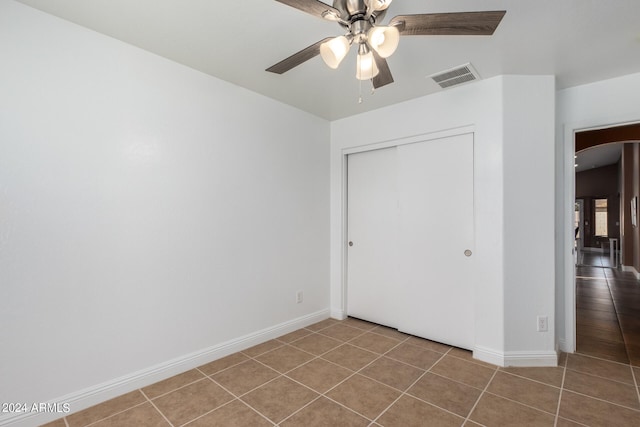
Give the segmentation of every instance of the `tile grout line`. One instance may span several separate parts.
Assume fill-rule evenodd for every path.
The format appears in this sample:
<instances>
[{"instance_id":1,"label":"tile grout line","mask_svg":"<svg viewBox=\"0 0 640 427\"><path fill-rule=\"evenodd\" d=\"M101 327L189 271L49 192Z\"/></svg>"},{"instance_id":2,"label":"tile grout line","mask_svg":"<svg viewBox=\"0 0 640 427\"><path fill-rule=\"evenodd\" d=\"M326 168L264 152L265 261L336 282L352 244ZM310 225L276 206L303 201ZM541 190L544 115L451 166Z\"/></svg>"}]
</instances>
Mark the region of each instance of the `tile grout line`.
<instances>
[{"instance_id":1,"label":"tile grout line","mask_svg":"<svg viewBox=\"0 0 640 427\"><path fill-rule=\"evenodd\" d=\"M383 410L373 421L373 423L377 423L378 420L394 405L404 396L408 396L412 398L416 398L405 391L410 389L428 373L429 373L431 368L441 361L451 350L450 348L427 369L414 381L403 391L401 391L400 395ZM453 413L443 408L441 408L429 402L425 402L423 399L417 399L437 408L441 409L449 413ZM413 366L412 364L408 366ZM455 414L453 415L460 416Z\"/></svg>"},{"instance_id":2,"label":"tile grout line","mask_svg":"<svg viewBox=\"0 0 640 427\"><path fill-rule=\"evenodd\" d=\"M230 394L233 398L229 401L183 424L185 426L237 400L268 421L271 425L276 426L288 420L323 397L368 421L370 426L378 426L377 421L394 405L404 397L410 397L463 419L463 425L474 423L470 418L483 396L494 395L547 414L551 413L488 391L491 384L498 372L501 372L558 389L557 386L468 360L460 355L451 354L455 347L450 347L443 353L411 342L412 335L407 335L401 340L376 332L376 327L367 330L346 324L348 328L357 329L360 333L345 341L322 333L340 323L333 323L316 331L304 328L309 334L289 342L273 338L279 344L277 347L252 356L239 351L247 359L207 375L199 367L193 368L204 377L154 397L154 400L199 382L206 378ZM408 393L415 384L430 373L457 383L468 385L430 370L446 356L495 370L484 389L470 386L480 391L478 398L467 414L466 418ZM318 394L307 403L277 423L273 421L240 398L282 377L288 379ZM396 391L401 394L372 420L347 406L330 398L326 395L356 375L356 374ZM216 375L240 365L251 360L277 373L276 377L242 394L236 395L212 378ZM350 371L348 376L322 393L290 377L291 372L319 359L327 363ZM398 363L424 371L404 391L384 383L363 373L365 369L385 357ZM555 416L554 426L558 425L560 420L568 419L559 415L563 394L566 395L565 391L638 412L639 409L570 390L565 388L566 377L569 370L592 377L607 380L620 384L634 386L639 403L640 399L639 379L632 365L576 352L577 356L628 367L632 372L633 384L569 368L568 353L562 368L562 377ZM310 360L300 364L282 373L257 359L269 353L287 347L300 351L312 356ZM347 344L362 351L374 354L375 358L355 371L323 357ZM402 345L407 345L440 354L439 358L426 369L411 364L393 357L388 354ZM297 341L313 336L326 338L339 342L336 346L320 354L315 354L293 345ZM395 345L383 352L374 351L351 342L370 333L393 340ZM92 422L90 426L114 417L149 402L172 427L173 425L153 402L146 393L139 389L146 401ZM66 426L70 427L66 415L63 419Z\"/></svg>"},{"instance_id":3,"label":"tile grout line","mask_svg":"<svg viewBox=\"0 0 640 427\"><path fill-rule=\"evenodd\" d=\"M166 421L168 422L169 426L174 427L174 425L165 415L146 394L146 392L145 394L141 388L140 391L141 393L145 398L161 416Z\"/></svg>"},{"instance_id":4,"label":"tile grout line","mask_svg":"<svg viewBox=\"0 0 640 427\"><path fill-rule=\"evenodd\" d=\"M610 381L622 385L634 387L639 397L639 404L640 402L640 392L637 387L627 382L620 381L605 377L591 374L586 372L576 370L568 367L570 354L567 354L567 359L565 363L565 374L567 370L576 372L596 378ZM632 408L628 406L608 400L603 399L598 397L585 394L577 391L566 389L563 382L563 391L567 391L584 397L590 398L613 405L624 408L629 409L633 411L640 412L640 408ZM600 358L595 356L588 355L580 353L573 353L582 357L586 357L609 363L615 364L631 368L632 378L635 384L635 376L632 365Z\"/></svg>"},{"instance_id":5,"label":"tile grout line","mask_svg":"<svg viewBox=\"0 0 640 427\"><path fill-rule=\"evenodd\" d=\"M548 386L557 389L561 389L562 385L562 381L560 386L559 386L535 379L531 378L511 372L505 370L500 368L498 368L499 371L505 374L506 374L522 379L534 382L538 384ZM564 377L564 366L563 368L563 379Z\"/></svg>"},{"instance_id":6,"label":"tile grout line","mask_svg":"<svg viewBox=\"0 0 640 427\"><path fill-rule=\"evenodd\" d=\"M557 426L562 399L567 368L568 362L568 353L564 363L563 372L563 373L558 400L556 411L556 414L554 423L554 427L558 427Z\"/></svg>"},{"instance_id":7,"label":"tile grout line","mask_svg":"<svg viewBox=\"0 0 640 427\"><path fill-rule=\"evenodd\" d=\"M249 359L220 370L212 374L211 376L206 374L198 367L194 368L204 377L197 380L181 386L160 395L156 396L156 398L164 396L198 382L206 378L222 388L226 391L230 393L231 396L234 396L234 399L209 411L196 419L200 418L213 411L221 407L225 406L234 400L239 398L266 384L275 380L281 376L284 376L304 386L304 385L293 379L285 375L296 369L309 363L314 360L321 359L333 365L343 367L329 360L322 358L322 356L330 352L347 344L351 345L359 349L375 354L377 352L372 352L368 349L350 343L350 341L355 339L368 333L373 333L374 328L367 330L356 328L363 332L353 337L348 341L344 341L334 348L330 349L325 352L318 355L313 354L305 351L294 346L289 343L281 341L277 341L280 343L283 343L283 345L271 350L266 351L255 356L251 356L247 354L241 353ZM240 395L237 395L215 381L212 376L232 368L246 362L249 360L253 360L270 369L279 374L279 376L277 376L271 380L264 383L259 386ZM258 357L280 348L284 347L285 345L298 350L304 352L313 356L313 358L306 362L293 368L286 372L282 374L276 370L256 359ZM353 373L330 389L325 392L325 393L331 390L336 387L340 384L352 377L356 374L359 374L376 382L385 386L389 386L388 385L367 376L361 373L361 371L375 362L386 356L390 352L399 346L405 343L411 345L410 341L409 343L410 336L406 336L404 340L399 341L394 338L393 339L398 342L392 347L383 353L378 354L376 358L364 366L357 370L351 372ZM171 423L144 392L140 388L140 391L143 395L147 401L148 401L153 405L155 409L159 411L162 416L172 425ZM335 339L331 337L318 332L330 328L335 325L331 325L327 327L322 329L317 332L309 330L310 332L308 336L314 334L333 339ZM445 355L451 352L452 348L450 347L438 360L438 361L442 359ZM123 411L111 415L105 419L119 414L134 407L141 405L136 405ZM414 366L401 361L397 360L391 357L390 359L409 366ZM254 408L247 404L250 408L259 414L264 417L265 416ZM324 393L320 394L319 392L319 396L310 402L308 403L310 404L321 396L324 396ZM414 383L424 376L428 370L427 369ZM382 337L389 338L381 334L375 334ZM355 413L357 413L346 406L344 407ZM317 391L307 387L311 390L317 393ZM188 422L189 423L195 421L195 419ZM343 406L345 406L337 402L335 402ZM368 417L364 417L365 419L369 419ZM423 370L422 367L418 369ZM245 404L247 402L241 401ZM341 341L340 339L335 341ZM305 337L301 337L301 339ZM292 341L294 342L298 340ZM434 364L438 362L436 361ZM401 393L403 392L399 390Z\"/></svg>"},{"instance_id":8,"label":"tile grout line","mask_svg":"<svg viewBox=\"0 0 640 427\"><path fill-rule=\"evenodd\" d=\"M388 356L386 353L382 355L394 361L405 364L405 365L428 372L431 367L436 363L442 359L442 357L439 357L438 360L427 369L414 365L405 361L403 361L392 356ZM444 353L442 353L427 349L423 349L437 354L443 356L448 354L451 349L448 350ZM450 355L450 357L456 357L451 355ZM406 343L410 345L412 344ZM459 360L463 360L465 359L461 359ZM416 347L418 346L413 346Z\"/></svg>"},{"instance_id":9,"label":"tile grout line","mask_svg":"<svg viewBox=\"0 0 640 427\"><path fill-rule=\"evenodd\" d=\"M204 379L208 380L228 393L234 398L226 402L211 409L203 414L180 425L179 427L182 427L199 419L229 404L237 399L236 395L232 393L221 385L208 376L207 375Z\"/></svg>"},{"instance_id":10,"label":"tile grout line","mask_svg":"<svg viewBox=\"0 0 640 427\"><path fill-rule=\"evenodd\" d=\"M335 325L335 324L322 329L317 332L313 331L312 332L323 337L342 342L339 345L324 352L318 355L309 352L290 344L292 348L314 356L313 358L281 374L284 377L318 394L318 396L289 415L278 423L278 425L284 422L309 406L318 400L323 397L368 420L369 418L338 402L326 396L324 394L355 375L359 371L354 371L329 360L323 358L322 356L327 354L345 345L351 340L364 335L369 332L358 328L362 333L353 337L349 340L343 341L321 333L320 331L327 329ZM351 374L328 390L322 393L299 381L287 375L293 371L314 361L319 359L336 366L351 371ZM267 367L272 368L257 359L256 362L260 363ZM307 336L299 338L302 339L307 337ZM361 347L353 346L359 349ZM299 340L294 340L293 343Z\"/></svg>"},{"instance_id":11,"label":"tile grout line","mask_svg":"<svg viewBox=\"0 0 640 427\"><path fill-rule=\"evenodd\" d=\"M277 349L270 350L255 356L244 355L250 359L279 374L278 376L240 395L233 393L221 384L217 383L213 378L206 376L211 380L230 393L253 410L273 424L278 425L291 417L322 397L326 398L352 412L369 420L369 418L346 406L341 403L336 401L325 395L325 393L331 390L355 375L359 371L355 371L323 358L322 356L327 354L347 344L347 342L336 339L318 332L335 325L331 325L318 331L309 330L310 334L288 343L281 341L287 346L313 356L311 359L283 373L278 371L257 359L257 357L268 353ZM263 386L274 381L282 376L318 394L318 396L313 399L302 407L292 413L278 423L275 423L255 408L250 405L241 398ZM325 392L321 393L287 375L294 370L306 365L313 361L318 359L322 360L338 367L346 369L351 372L351 374ZM319 354L315 354L297 347L291 344L315 334L322 337L331 339L340 343L337 346ZM354 339L367 333L369 331L364 331L363 333L354 337ZM397 344L393 348L400 344L405 341L402 341Z\"/></svg>"},{"instance_id":12,"label":"tile grout line","mask_svg":"<svg viewBox=\"0 0 640 427\"><path fill-rule=\"evenodd\" d=\"M288 420L311 405L315 402L323 398L324 398L339 405L349 411L364 418L370 422L369 418L364 416L364 415L359 413L351 408L350 408L323 395L314 390L318 395L313 399L309 402L293 412L283 419L277 425L281 424ZM310 388L296 381L292 379L294 381L299 384L308 388Z\"/></svg>"},{"instance_id":13,"label":"tile grout line","mask_svg":"<svg viewBox=\"0 0 640 427\"><path fill-rule=\"evenodd\" d=\"M450 346L444 354L421 346L414 345L409 341L412 336L408 335L402 340L390 337L374 332L375 328L366 330L349 326L352 328L361 330L363 332L346 341L342 341L320 332L336 325L335 323L317 331L309 330L310 334L290 342L279 341L285 345L304 352L315 357L283 373L281 373L256 358L283 347L281 346L264 352L254 356L244 353L242 354L268 368L273 370L282 376L320 395L279 422L281 423L293 416L322 397L323 397L360 416L374 424L377 419L405 394L432 406L458 417L462 417L446 409L425 401L361 373L365 369L372 364L384 357L399 363L424 371L407 389L407 390L428 373L430 369L447 355L466 362L475 364L479 366L485 366L471 361L469 361L449 353L454 349ZM391 388L401 393L399 397L393 402L372 421L368 417L337 401L325 394L336 388L356 375L356 373L383 386ZM383 353L379 353L375 359L355 371L324 358L323 356L347 344L364 351L374 354L376 353L366 348L350 343L353 340L368 333L373 333L381 337L388 338L398 342ZM351 374L323 393L321 393L287 375L294 370L318 359L319 359L341 368L345 368L353 373ZM421 349L430 351L442 355L427 369L425 369L394 358L387 354L403 344L407 344ZM340 344L318 355L309 352L293 345L297 341L304 339L314 334L340 342ZM275 380L280 377L276 377L239 396L230 393L239 399L253 391ZM262 416L266 417L254 408L248 405ZM229 392L226 388L215 382ZM207 376L214 382L216 381Z\"/></svg>"},{"instance_id":14,"label":"tile grout line","mask_svg":"<svg viewBox=\"0 0 640 427\"><path fill-rule=\"evenodd\" d=\"M639 402L640 405L640 390L637 377L636 378L635 370L632 364L631 366L630 364L632 376L634 380L634 384L637 394Z\"/></svg>"},{"instance_id":15,"label":"tile grout line","mask_svg":"<svg viewBox=\"0 0 640 427\"><path fill-rule=\"evenodd\" d=\"M146 401L145 401L132 406L120 411L114 413L85 425L85 426L82 427L88 427L121 414L135 408L140 406L146 403ZM96 406L101 405L99 404L97 405L93 405ZM79 413L83 411L78 412Z\"/></svg>"},{"instance_id":16,"label":"tile grout line","mask_svg":"<svg viewBox=\"0 0 640 427\"><path fill-rule=\"evenodd\" d=\"M261 387L274 381L284 375L272 368L251 356L242 353L249 359L233 365L209 375L206 374L198 369L205 377L234 397L234 399L198 417L198 419L236 400L238 400L245 405L272 424L277 425L274 422L241 398ZM249 361L253 361L275 372L277 375L273 378L241 394L237 394L232 391L214 379L213 376L232 368L240 365ZM274 350L274 349L258 354L256 357L267 353ZM189 421L191 422L196 419ZM277 348L284 347L282 346Z\"/></svg>"},{"instance_id":17,"label":"tile grout line","mask_svg":"<svg viewBox=\"0 0 640 427\"><path fill-rule=\"evenodd\" d=\"M283 375L280 374L272 379L242 394L238 395L227 388L209 376L205 377L213 383L221 388L232 396L234 397L229 401L212 409L188 422L182 425L188 424L209 414L237 400L249 407L252 410L272 424L277 425L263 414L255 408L240 398L250 393L258 388L271 382ZM275 372L280 373L274 370Z\"/></svg>"},{"instance_id":18,"label":"tile grout line","mask_svg":"<svg viewBox=\"0 0 640 427\"><path fill-rule=\"evenodd\" d=\"M429 370L428 373L433 374L431 375L437 376L443 379L468 387L478 390L482 393L483 389L476 387L455 379L450 378L442 374L435 372Z\"/></svg>"},{"instance_id":19,"label":"tile grout line","mask_svg":"<svg viewBox=\"0 0 640 427\"><path fill-rule=\"evenodd\" d=\"M568 389L563 389L566 391L580 396L589 398L615 406L626 409L636 412L640 413L640 409L638 408L634 408L618 403L607 400L597 397L586 394L572 390Z\"/></svg>"},{"instance_id":20,"label":"tile grout line","mask_svg":"<svg viewBox=\"0 0 640 427\"><path fill-rule=\"evenodd\" d=\"M577 352L571 353L567 353L569 354L573 354L602 361L606 362L623 366L633 366L629 363L625 363L596 356L576 351ZM608 379L609 378L603 377L599 377L602 378ZM571 370L575 370L570 368L569 368Z\"/></svg>"},{"instance_id":21,"label":"tile grout line","mask_svg":"<svg viewBox=\"0 0 640 427\"><path fill-rule=\"evenodd\" d=\"M635 384L629 383L631 382L622 381L602 376L593 374L575 369L567 368L567 370L574 372L594 378L601 380L604 380L619 384L620 385L632 386ZM629 365L625 365L629 367L631 366Z\"/></svg>"},{"instance_id":22,"label":"tile grout line","mask_svg":"<svg viewBox=\"0 0 640 427\"><path fill-rule=\"evenodd\" d=\"M470 419L470 417L476 408L480 401L483 396L488 389L489 385L490 385L497 374L498 370L498 368L496 368L492 376L478 397L476 401L470 410L466 417L464 422L465 424L469 421L474 421Z\"/></svg>"},{"instance_id":23,"label":"tile grout line","mask_svg":"<svg viewBox=\"0 0 640 427\"><path fill-rule=\"evenodd\" d=\"M626 356L628 361L631 366L631 359L629 354L628 347L622 327L620 320L620 316L619 311L614 298L609 279L605 272L605 277L610 299L615 313L619 332L622 338Z\"/></svg>"},{"instance_id":24,"label":"tile grout line","mask_svg":"<svg viewBox=\"0 0 640 427\"><path fill-rule=\"evenodd\" d=\"M327 394L358 374L361 371L382 358L388 353L407 341L410 338L407 336L404 340L398 341L398 343L383 353L381 353L374 359L370 362L366 364L359 369L354 371L348 376L328 389L320 395L339 405L357 414L370 421L370 424L374 423L375 421L364 415L347 406L342 403L335 400L329 396ZM388 385L378 382L383 385L389 387Z\"/></svg>"},{"instance_id":25,"label":"tile grout line","mask_svg":"<svg viewBox=\"0 0 640 427\"><path fill-rule=\"evenodd\" d=\"M429 371L429 369L419 368L413 365L408 364L404 362L382 355L381 357L370 363L375 363L376 361L381 359L382 357L386 357L393 361L424 372L421 373L416 380L411 383L407 388L407 390L411 387L424 376L428 373L439 376L443 378L447 378L443 376ZM389 387L401 393L406 393L401 389L395 387L385 383L375 378L373 378L362 372L358 371L356 373L379 384ZM437 360L432 366L442 359L446 353L441 355L443 356ZM459 381L451 380L465 385L467 384L457 382ZM418 398L412 395L410 396ZM429 402L424 401L428 404ZM367 367L365 366L363 369Z\"/></svg>"},{"instance_id":26,"label":"tile grout line","mask_svg":"<svg viewBox=\"0 0 640 427\"><path fill-rule=\"evenodd\" d=\"M278 339L279 337L274 338L277 342L283 344L275 348L261 353L254 356L249 355L242 350L237 352L248 358L247 359L227 367L209 375L205 373L199 367L193 368L197 371L204 377L171 390L157 396L153 399L162 397L181 389L189 386L205 379L209 379L229 393L236 399L240 399L242 397L258 388L263 386L275 380L280 376L284 376L289 379L294 381L317 393L318 392L288 376L286 374L317 359L321 359L326 362L339 367L346 368L332 361L323 358L321 357L332 351L347 344L364 351L365 351L375 354L377 353L365 348L349 342L368 333L372 333L382 337L398 341L394 346L360 369L365 368L382 357L395 348L409 340L410 336L405 337L405 339L401 340L389 337L374 331L377 327L366 329L348 325L344 325L360 332L362 332L346 341L343 341L322 333L322 331L341 323L335 322L330 325L315 331L305 327L304 329L310 333L306 335L290 342L283 341ZM270 369L279 374L280 375L240 395L237 395L222 385L215 381L212 377L213 376L237 366L248 361L249 360L253 360ZM302 351L314 357L306 362L293 368L285 373L281 373L269 366L256 359L263 355L286 346ZM340 343L335 347L326 351L318 355L309 352L303 349L297 347L292 344L312 335L317 335L334 340ZM336 385L336 386L347 380L360 371L360 370L351 372L353 373ZM196 419L200 418L229 403L229 402L211 410L197 418ZM146 399L166 418L153 402L143 393ZM347 407L339 403L334 401L349 410L362 416L364 415L358 413ZM266 417L254 408L247 404L249 407L263 417ZM386 386L387 385L365 375L363 376ZM414 366L398 360L391 358L392 360L414 367ZM119 413L110 415L108 418ZM194 421L195 419L189 421L189 423ZM247 403L242 400L245 405ZM272 421L267 418L270 423ZM325 394L319 394L322 396ZM365 419L369 419L366 416Z\"/></svg>"},{"instance_id":27,"label":"tile grout line","mask_svg":"<svg viewBox=\"0 0 640 427\"><path fill-rule=\"evenodd\" d=\"M350 343L350 341L373 331L368 329L361 334L354 337L335 348L325 352L313 359L299 366L288 371L283 375L295 382L319 394L319 396L284 419L281 423L290 418L317 400L323 397L340 406L360 416L369 421L370 425L375 422L368 417L326 395L326 394L358 374L377 383L395 390L401 391L397 389L365 375L361 373L362 370L384 357L391 351L407 341L411 337L407 336L404 340L397 340L380 334L376 334L382 337L392 339L398 342L383 353L377 353L370 350ZM341 368L351 371L352 373L322 393L319 392L289 376L287 374L298 368L307 364L316 359L320 359ZM352 370L329 360L323 358L322 356L344 345L349 344L358 349L377 355L377 357L357 370ZM408 366L413 366L403 362L397 361Z\"/></svg>"},{"instance_id":28,"label":"tile grout line","mask_svg":"<svg viewBox=\"0 0 640 427\"><path fill-rule=\"evenodd\" d=\"M154 399L160 398L199 382L207 378L235 398L211 410L197 418L187 422L187 424L192 422L224 406L262 386L271 382L282 376L283 376L304 386L304 385L286 375L288 373L315 360L320 359L338 367L342 367L334 362L320 357L330 352L347 344L373 354L377 353L349 342L368 333L373 333L381 337L392 339L398 342L391 348L384 353L380 354L373 360L363 367L349 375L343 382L352 377L361 370L378 360L390 351L409 340L409 336L401 341L373 332L377 327L366 329L345 325L350 328L356 330L360 333L346 341L339 340L327 335L320 333L340 323L336 322L326 327L315 331L305 328L309 333L306 337L314 334L335 340L340 343L336 347L328 350L320 355L316 355L291 345L290 343L273 338L279 343L282 344L275 348L261 353L254 356L244 353L244 350L237 352L248 358L246 360L233 364L210 375L205 374L199 367L193 369L200 373L203 377L180 386L154 397ZM248 391L238 396L225 387L214 380L212 376L225 371L248 361L253 360L274 371L279 375L255 388ZM276 370L256 359L260 356L276 350L285 346L288 346L299 351L302 351L313 356L309 361L297 366L282 374ZM172 427L173 425L163 413L142 389L138 389L146 401L110 415L93 422L90 425L103 421L149 402ZM242 400L241 401L257 413L263 417L265 416ZM318 398L314 399L311 403L323 395L307 386L307 388L319 394ZM63 421L67 427L69 423L65 415ZM371 378L370 379L386 386L387 385ZM301 337L297 340L292 340L293 343L305 337Z\"/></svg>"},{"instance_id":29,"label":"tile grout line","mask_svg":"<svg viewBox=\"0 0 640 427\"><path fill-rule=\"evenodd\" d=\"M350 327L363 331L362 333L353 337L348 340L344 341L319 333L314 332L312 333L340 342L337 346L319 354L312 353L308 351L293 345L295 342L308 337L309 335L285 344L293 349L301 351L313 356L313 358L285 372L284 375L317 359L321 359L324 361L356 373L365 367L379 359L378 357L364 367L357 370L353 370L323 357L327 354L338 349L348 344L349 345L363 351L377 355L384 356L389 352L408 340L411 337L407 337L403 340L398 340L394 338L385 337L398 342L392 347L383 353L379 353L352 343L353 340L372 332L371 330L364 330L354 327ZM274 349L265 352L253 357L247 356L271 369L274 369L256 358L275 350ZM400 362L413 367L415 366L399 361ZM330 326L321 330L323 330L335 325ZM383 335L377 334L383 337ZM390 359L397 360L392 358Z\"/></svg>"},{"instance_id":30,"label":"tile grout line","mask_svg":"<svg viewBox=\"0 0 640 427\"><path fill-rule=\"evenodd\" d=\"M409 338L408 335L405 339L400 341L395 345L383 353L379 354L379 356L370 362L366 364L359 369L355 371L350 375L324 392L322 395L333 402L338 404L356 413L366 419L370 421L369 425L375 424L375 420L379 418L380 414L372 420L368 417L348 407L342 403L337 401L326 395L326 394L335 389L350 379L359 374L361 371L374 363L384 357L390 352L398 347L402 344L407 342ZM390 387L387 385L376 381L385 386Z\"/></svg>"},{"instance_id":31,"label":"tile grout line","mask_svg":"<svg viewBox=\"0 0 640 427\"><path fill-rule=\"evenodd\" d=\"M154 397L154 400L165 396L174 392L182 389L197 383L207 378L208 376L201 371L200 372L199 368L194 368L194 369L199 371L204 377L180 386L170 390L170 391L166 392ZM140 390L146 397L146 394L140 389Z\"/></svg>"},{"instance_id":32,"label":"tile grout line","mask_svg":"<svg viewBox=\"0 0 640 427\"><path fill-rule=\"evenodd\" d=\"M236 401L239 401L240 403L245 405L255 412L260 416L270 423L275 426L276 424L264 415L247 403L241 400L233 394L231 393L234 397L233 399L217 407L212 409L201 415L181 425L180 427L184 427L214 412L215 411L227 406ZM226 392L231 392L225 389Z\"/></svg>"},{"instance_id":33,"label":"tile grout line","mask_svg":"<svg viewBox=\"0 0 640 427\"><path fill-rule=\"evenodd\" d=\"M197 370L206 377L212 376L230 369L239 365L246 362L252 358L243 354L243 356L247 357L248 359L231 365L222 369L219 370L209 375L200 369L207 364L199 366L195 368L193 368ZM213 361L212 362L218 361L216 360L221 360L223 359L218 359ZM230 355L228 356L230 356L238 353L234 353ZM198 381L193 381L196 382Z\"/></svg>"},{"instance_id":34,"label":"tile grout line","mask_svg":"<svg viewBox=\"0 0 640 427\"><path fill-rule=\"evenodd\" d=\"M621 335L625 353L629 362L625 365L633 366L630 356L625 335L622 329L622 324L620 321L620 314L617 307L614 292L615 283L621 282L622 284L631 283L637 284L637 279L627 279L623 277L616 277L615 275L619 269L608 266L603 266L599 268L603 274L607 292L610 300L611 300L611 305L615 314L616 324ZM581 276L582 278L596 280L601 279L593 277ZM621 363L619 362L606 359L602 359L610 362ZM600 357L594 356L590 356L600 359Z\"/></svg>"},{"instance_id":35,"label":"tile grout line","mask_svg":"<svg viewBox=\"0 0 640 427\"><path fill-rule=\"evenodd\" d=\"M208 376L207 378L215 384L222 388L229 393L235 398L240 399L250 393L261 387L270 383L283 376L281 373L263 364L266 368L273 370L277 374L274 378L270 379L251 389L241 394L237 394L233 392L222 384L218 382L214 379ZM258 364L262 362L256 361Z\"/></svg>"},{"instance_id":36,"label":"tile grout line","mask_svg":"<svg viewBox=\"0 0 640 427\"><path fill-rule=\"evenodd\" d=\"M489 381L484 390L470 385L431 371L427 372L456 383L464 385L481 391L481 395L486 393L510 401L537 411L552 415L554 414L545 410L510 398L496 393L488 391L488 387L494 376L499 372L507 375L511 375L525 380L530 381L546 386L561 390L561 388L553 385L515 374L505 371L499 367L495 367L496 372ZM439 408L441 407L426 401L410 394L409 395ZM564 377L564 371L563 373L563 379Z\"/></svg>"},{"instance_id":37,"label":"tile grout line","mask_svg":"<svg viewBox=\"0 0 640 427\"><path fill-rule=\"evenodd\" d=\"M482 393L485 394L493 396L509 401L536 411L539 412L550 415L555 417L555 416L554 412L547 411L545 410L517 400L511 399L513 398L508 397L486 390L486 391Z\"/></svg>"}]
</instances>

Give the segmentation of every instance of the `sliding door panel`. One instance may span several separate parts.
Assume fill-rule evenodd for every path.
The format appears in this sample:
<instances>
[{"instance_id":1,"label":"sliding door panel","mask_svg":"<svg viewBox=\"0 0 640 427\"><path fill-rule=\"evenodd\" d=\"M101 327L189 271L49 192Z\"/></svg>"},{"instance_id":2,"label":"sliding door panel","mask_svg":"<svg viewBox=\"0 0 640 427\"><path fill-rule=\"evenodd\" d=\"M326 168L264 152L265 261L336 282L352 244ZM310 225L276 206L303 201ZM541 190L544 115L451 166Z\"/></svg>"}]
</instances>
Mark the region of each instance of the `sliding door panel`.
<instances>
[{"instance_id":1,"label":"sliding door panel","mask_svg":"<svg viewBox=\"0 0 640 427\"><path fill-rule=\"evenodd\" d=\"M397 268L398 209L396 178L396 147L348 155L348 264L347 309L348 315L370 321L397 328L398 309L396 304Z\"/></svg>"},{"instance_id":2,"label":"sliding door panel","mask_svg":"<svg viewBox=\"0 0 640 427\"><path fill-rule=\"evenodd\" d=\"M474 344L474 288L473 283L474 217L473 170L473 134L451 137L400 146L397 153L397 181L399 208L398 250L399 254L398 303L401 308L398 327L401 331L463 348L472 349Z\"/></svg>"}]
</instances>

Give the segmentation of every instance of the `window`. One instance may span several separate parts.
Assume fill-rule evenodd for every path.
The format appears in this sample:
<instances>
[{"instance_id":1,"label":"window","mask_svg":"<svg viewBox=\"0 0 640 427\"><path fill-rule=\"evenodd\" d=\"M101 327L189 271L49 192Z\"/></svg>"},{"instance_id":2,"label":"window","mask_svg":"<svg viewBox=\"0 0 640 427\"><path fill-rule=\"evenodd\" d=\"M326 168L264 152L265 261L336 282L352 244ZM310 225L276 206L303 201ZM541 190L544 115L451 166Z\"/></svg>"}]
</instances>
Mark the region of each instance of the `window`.
<instances>
[{"instance_id":1,"label":"window","mask_svg":"<svg viewBox=\"0 0 640 427\"><path fill-rule=\"evenodd\" d=\"M608 236L607 219L607 199L594 199L595 213L595 236Z\"/></svg>"}]
</instances>

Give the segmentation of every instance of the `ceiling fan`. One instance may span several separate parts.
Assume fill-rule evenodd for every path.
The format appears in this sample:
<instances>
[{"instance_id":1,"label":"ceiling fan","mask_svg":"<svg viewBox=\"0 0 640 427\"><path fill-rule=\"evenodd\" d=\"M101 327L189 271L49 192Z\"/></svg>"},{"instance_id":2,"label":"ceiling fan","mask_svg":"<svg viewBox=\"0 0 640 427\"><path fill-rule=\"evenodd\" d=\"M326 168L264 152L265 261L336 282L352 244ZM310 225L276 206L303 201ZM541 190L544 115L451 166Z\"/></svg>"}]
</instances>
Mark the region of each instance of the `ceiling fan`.
<instances>
[{"instance_id":1,"label":"ceiling fan","mask_svg":"<svg viewBox=\"0 0 640 427\"><path fill-rule=\"evenodd\" d=\"M419 35L492 35L507 11L491 11L398 15L391 19L388 25L380 25L392 0L333 0L333 7L317 0L275 0L299 10L330 21L336 22L347 31L343 36L325 38L266 69L266 71L282 74L320 54L325 63L331 68L336 69L347 54L352 44L357 44L357 55L356 78L360 80L371 80L375 89L394 82L386 59L394 53L398 45L400 36Z\"/></svg>"}]
</instances>

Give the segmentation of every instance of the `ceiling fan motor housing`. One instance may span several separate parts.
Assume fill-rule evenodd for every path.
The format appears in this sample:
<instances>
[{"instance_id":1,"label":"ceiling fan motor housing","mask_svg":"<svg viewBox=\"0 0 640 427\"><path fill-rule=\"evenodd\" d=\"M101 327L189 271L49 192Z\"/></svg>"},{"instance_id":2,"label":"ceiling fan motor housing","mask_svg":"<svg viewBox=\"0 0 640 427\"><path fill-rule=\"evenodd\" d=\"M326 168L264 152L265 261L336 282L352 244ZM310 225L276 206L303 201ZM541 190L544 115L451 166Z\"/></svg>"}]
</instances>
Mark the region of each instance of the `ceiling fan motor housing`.
<instances>
[{"instance_id":1,"label":"ceiling fan motor housing","mask_svg":"<svg viewBox=\"0 0 640 427\"><path fill-rule=\"evenodd\" d=\"M367 33L373 26L369 21L362 19L358 19L352 23L350 31L354 37L354 41L360 43L364 43L367 39Z\"/></svg>"},{"instance_id":2,"label":"ceiling fan motor housing","mask_svg":"<svg viewBox=\"0 0 640 427\"><path fill-rule=\"evenodd\" d=\"M333 0L333 7L340 12L340 17L345 21L351 23L364 19L367 12L367 8L365 0ZM370 14L374 22L382 19L386 13L386 9L384 10L374 11Z\"/></svg>"}]
</instances>

